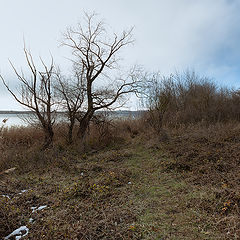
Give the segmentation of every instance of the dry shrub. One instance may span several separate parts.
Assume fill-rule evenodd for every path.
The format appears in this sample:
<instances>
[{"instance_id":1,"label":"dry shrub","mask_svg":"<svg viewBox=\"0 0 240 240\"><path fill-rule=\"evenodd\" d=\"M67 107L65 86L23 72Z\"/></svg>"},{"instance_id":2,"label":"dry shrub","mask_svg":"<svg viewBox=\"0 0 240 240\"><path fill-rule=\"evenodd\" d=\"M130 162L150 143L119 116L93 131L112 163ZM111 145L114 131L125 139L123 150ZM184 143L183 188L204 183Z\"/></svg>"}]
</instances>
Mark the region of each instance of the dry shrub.
<instances>
[{"instance_id":1,"label":"dry shrub","mask_svg":"<svg viewBox=\"0 0 240 240\"><path fill-rule=\"evenodd\" d=\"M55 124L53 130L54 128L54 145L59 145L63 146L68 144L68 129L69 127L67 122L60 122ZM73 131L73 138L76 138L77 127L76 125Z\"/></svg>"},{"instance_id":2,"label":"dry shrub","mask_svg":"<svg viewBox=\"0 0 240 240\"><path fill-rule=\"evenodd\" d=\"M111 119L109 119L107 115L105 115L101 114L103 115L98 115L93 118L89 127L89 129L87 135L87 144L95 148L100 148L105 146L111 143L112 141L113 136L112 133L113 125Z\"/></svg>"},{"instance_id":3,"label":"dry shrub","mask_svg":"<svg viewBox=\"0 0 240 240\"><path fill-rule=\"evenodd\" d=\"M207 125L219 122L236 121L240 121L240 91L233 90L228 88L219 88L217 84L210 79L197 76L194 72L187 72L183 74L176 74L169 77L159 77L155 78L149 91L149 96L147 100L147 104L149 109L148 116L148 124L158 132L163 127L178 127L184 124L185 125L195 124L201 122Z\"/></svg>"},{"instance_id":4,"label":"dry shrub","mask_svg":"<svg viewBox=\"0 0 240 240\"><path fill-rule=\"evenodd\" d=\"M75 147L77 146L83 151L94 149L99 149L117 143L121 143L125 141L129 135L133 136L139 132L135 130L132 130L134 123L131 123L131 127L124 127L126 120L127 119L121 120L113 118L107 113L97 113L92 119L88 128L85 136L83 140L78 139L77 134L78 129L79 125L77 123L73 131L73 135ZM55 125L54 131L55 133L55 139L54 143L58 145L63 145L61 146L67 145L68 124L63 122ZM131 121L129 118L129 122Z\"/></svg>"},{"instance_id":5,"label":"dry shrub","mask_svg":"<svg viewBox=\"0 0 240 240\"><path fill-rule=\"evenodd\" d=\"M135 119L128 117L130 118L121 119L117 119L119 120L115 121L115 130L114 135L117 136L117 135L122 137L123 138L129 139L134 138L140 134L142 130L142 119L140 118Z\"/></svg>"},{"instance_id":6,"label":"dry shrub","mask_svg":"<svg viewBox=\"0 0 240 240\"><path fill-rule=\"evenodd\" d=\"M88 147L91 147L95 149L99 149L107 146L111 146L121 144L134 138L141 132L141 122L140 124L141 119L133 119L129 117L130 118L118 119L112 119L106 118L95 121L92 122L89 128L89 130L87 136L87 143Z\"/></svg>"}]
</instances>

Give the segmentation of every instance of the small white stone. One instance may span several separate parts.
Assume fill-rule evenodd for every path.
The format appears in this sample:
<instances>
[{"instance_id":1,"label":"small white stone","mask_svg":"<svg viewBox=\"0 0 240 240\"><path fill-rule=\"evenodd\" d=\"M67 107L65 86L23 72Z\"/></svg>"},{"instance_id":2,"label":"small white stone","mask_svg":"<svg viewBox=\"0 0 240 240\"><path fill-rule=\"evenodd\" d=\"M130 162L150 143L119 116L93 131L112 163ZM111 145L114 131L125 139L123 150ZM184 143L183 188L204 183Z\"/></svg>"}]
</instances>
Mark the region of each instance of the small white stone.
<instances>
[{"instance_id":1,"label":"small white stone","mask_svg":"<svg viewBox=\"0 0 240 240\"><path fill-rule=\"evenodd\" d=\"M9 199L11 198L7 195L0 195L0 196L5 197Z\"/></svg>"},{"instance_id":2,"label":"small white stone","mask_svg":"<svg viewBox=\"0 0 240 240\"><path fill-rule=\"evenodd\" d=\"M131 185L133 183L129 181L128 184Z\"/></svg>"},{"instance_id":3,"label":"small white stone","mask_svg":"<svg viewBox=\"0 0 240 240\"><path fill-rule=\"evenodd\" d=\"M16 240L22 239L21 238L26 236L28 234L29 230L26 226L21 226L21 227L15 230L10 234L6 237L3 239L8 239L12 237L15 237ZM25 234L22 233L25 232Z\"/></svg>"},{"instance_id":4,"label":"small white stone","mask_svg":"<svg viewBox=\"0 0 240 240\"><path fill-rule=\"evenodd\" d=\"M20 195L28 191L29 190L21 190L20 194L19 192L18 194Z\"/></svg>"},{"instance_id":5,"label":"small white stone","mask_svg":"<svg viewBox=\"0 0 240 240\"><path fill-rule=\"evenodd\" d=\"M47 205L44 205L37 208L38 207L31 207L32 211L32 213L35 213L33 212L41 210L47 207Z\"/></svg>"}]
</instances>

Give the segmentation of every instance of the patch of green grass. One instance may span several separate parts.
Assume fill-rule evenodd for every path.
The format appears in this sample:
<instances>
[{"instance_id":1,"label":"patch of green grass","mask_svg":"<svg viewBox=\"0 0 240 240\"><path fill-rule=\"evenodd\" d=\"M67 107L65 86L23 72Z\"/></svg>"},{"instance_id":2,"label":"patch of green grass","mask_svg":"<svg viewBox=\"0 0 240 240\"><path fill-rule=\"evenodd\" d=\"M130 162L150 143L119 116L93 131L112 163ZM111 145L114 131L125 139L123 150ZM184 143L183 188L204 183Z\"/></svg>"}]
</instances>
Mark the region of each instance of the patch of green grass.
<instances>
[{"instance_id":1,"label":"patch of green grass","mask_svg":"<svg viewBox=\"0 0 240 240\"><path fill-rule=\"evenodd\" d=\"M135 157L126 162L129 168L135 173L133 181L134 183L132 187L133 194L132 198L134 202L141 210L136 223L141 230L143 239L217 239L218 234L215 234L215 229L213 219L199 209L191 204L193 200L200 198L205 200L212 199L213 195L208 193L205 189L196 188L185 181L181 174L174 172L165 172L164 167L167 161L166 157L161 158L161 151L150 151L141 147L139 147L135 150L138 151Z\"/></svg>"}]
</instances>

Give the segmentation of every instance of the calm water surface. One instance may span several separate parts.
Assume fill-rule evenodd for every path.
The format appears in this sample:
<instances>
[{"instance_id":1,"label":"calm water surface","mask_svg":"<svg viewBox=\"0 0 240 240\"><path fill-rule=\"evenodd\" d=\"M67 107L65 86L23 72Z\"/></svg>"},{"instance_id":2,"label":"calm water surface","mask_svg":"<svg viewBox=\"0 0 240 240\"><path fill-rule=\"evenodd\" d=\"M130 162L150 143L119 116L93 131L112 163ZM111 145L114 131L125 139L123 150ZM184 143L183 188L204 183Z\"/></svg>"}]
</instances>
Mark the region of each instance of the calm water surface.
<instances>
[{"instance_id":1,"label":"calm water surface","mask_svg":"<svg viewBox=\"0 0 240 240\"><path fill-rule=\"evenodd\" d=\"M4 113L0 114L0 127L3 125L7 127L18 126L27 126L28 124L26 120L23 118L29 116L29 114L2 114ZM118 111L120 112L115 112L114 114L110 114L110 118L129 118L127 117L134 118L140 116L140 112L136 111L137 112L124 112ZM61 116L57 118L61 120L64 118L62 114L61 115ZM6 118L7 120L4 124L3 122Z\"/></svg>"},{"instance_id":2,"label":"calm water surface","mask_svg":"<svg viewBox=\"0 0 240 240\"><path fill-rule=\"evenodd\" d=\"M14 114L0 114L0 126L4 125L5 126L9 127L14 126L26 126L28 125L26 121L23 120L21 116L23 115L21 114L22 115ZM3 121L5 120L7 119L7 120L4 124Z\"/></svg>"}]
</instances>

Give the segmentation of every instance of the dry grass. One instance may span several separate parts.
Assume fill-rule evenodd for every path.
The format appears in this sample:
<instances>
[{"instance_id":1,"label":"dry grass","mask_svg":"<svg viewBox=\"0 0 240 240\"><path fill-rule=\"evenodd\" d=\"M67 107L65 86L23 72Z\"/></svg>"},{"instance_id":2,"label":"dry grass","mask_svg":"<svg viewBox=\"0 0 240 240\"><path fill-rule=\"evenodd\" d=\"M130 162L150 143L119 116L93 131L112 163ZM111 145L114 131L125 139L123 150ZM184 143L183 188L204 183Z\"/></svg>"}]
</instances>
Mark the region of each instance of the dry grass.
<instances>
[{"instance_id":1,"label":"dry grass","mask_svg":"<svg viewBox=\"0 0 240 240\"><path fill-rule=\"evenodd\" d=\"M197 197L189 203L192 206L196 206L204 212L215 217L214 223L217 229L223 233L224 238L229 239L236 239L240 238L240 210L240 191L239 182L240 160L240 153L239 149L240 139L240 124L230 124L220 124L207 127L199 126L193 126L176 130L169 130L170 140L164 144L164 150L165 148L173 160L165 163L165 171L170 172L176 172L181 173L185 180L196 188L203 189L208 189L204 194L208 193L212 196L211 200Z\"/></svg>"},{"instance_id":2,"label":"dry grass","mask_svg":"<svg viewBox=\"0 0 240 240\"><path fill-rule=\"evenodd\" d=\"M102 127L92 125L83 148L81 144L66 145L65 138L63 132L57 131L54 147L44 151L40 151L41 134L33 129L27 128L3 130L1 149L0 172L16 166L14 171L0 175L0 195L6 194L10 197L0 196L0 236L5 237L15 229L23 225L27 225L30 231L26 239L239 239L239 217L240 197L239 180L239 145L240 127L238 123L224 124L217 124L207 127L201 124L174 129L161 130L160 136L151 128L146 128L145 119L119 121L106 127L102 136ZM32 213L31 207L38 207L42 205L47 205L46 209ZM29 223L30 218L34 219L34 223ZM20 195L21 190L28 190Z\"/></svg>"},{"instance_id":3,"label":"dry grass","mask_svg":"<svg viewBox=\"0 0 240 240\"><path fill-rule=\"evenodd\" d=\"M133 239L137 239L138 233L129 231L129 226L136 221L136 208L129 201L128 183L131 178L131 170L126 169L122 162L125 159L130 156L128 152L112 151L93 155L84 154L77 156L68 152L57 156L56 153L46 152L42 160L47 159L42 167L38 164L38 168L27 171L23 169L19 170L9 175L2 175L0 189L1 194L7 194L11 199L0 195L0 224L1 228L0 232L0 236L6 236L12 231L22 225L29 225L30 232L28 236L31 239ZM48 205L48 208L35 213L30 212L32 206ZM31 217L35 220L32 224L28 222ZM19 194L24 189L29 190L20 195ZM54 162L53 156L57 157Z\"/></svg>"}]
</instances>

